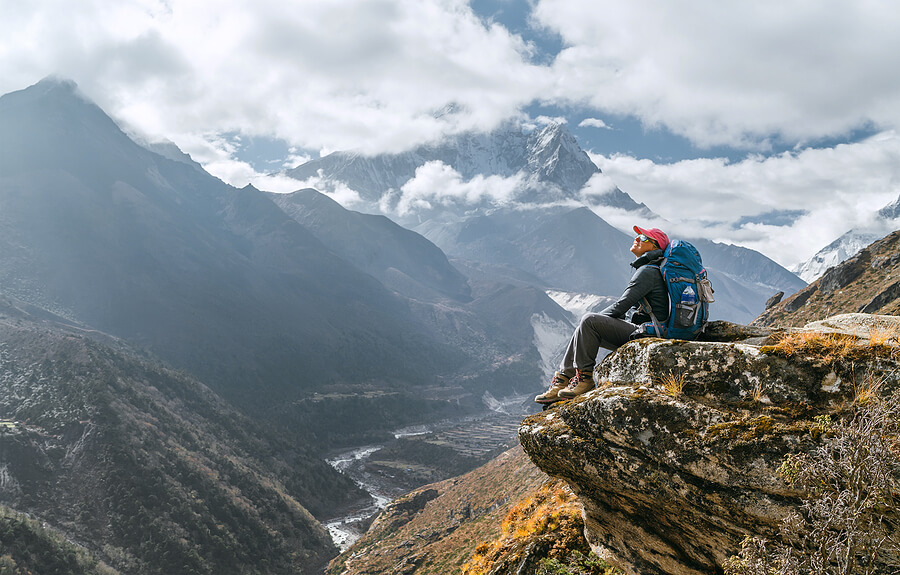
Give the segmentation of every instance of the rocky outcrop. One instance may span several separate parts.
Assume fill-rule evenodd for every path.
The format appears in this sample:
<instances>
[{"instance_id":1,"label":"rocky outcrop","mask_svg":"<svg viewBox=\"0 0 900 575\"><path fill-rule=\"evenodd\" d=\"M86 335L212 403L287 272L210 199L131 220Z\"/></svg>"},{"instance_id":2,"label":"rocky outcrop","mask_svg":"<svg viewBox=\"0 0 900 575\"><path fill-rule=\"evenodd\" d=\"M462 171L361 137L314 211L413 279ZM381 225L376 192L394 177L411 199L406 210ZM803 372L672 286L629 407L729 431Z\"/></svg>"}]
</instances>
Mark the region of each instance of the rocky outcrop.
<instances>
[{"instance_id":1,"label":"rocky outcrop","mask_svg":"<svg viewBox=\"0 0 900 575\"><path fill-rule=\"evenodd\" d=\"M721 573L724 560L740 551L740 542L748 535L775 537L781 520L799 504L801 495L776 473L786 454L810 450L821 442L822 429L815 416L831 414L852 402L854 385L868 375L882 380L881 393L891 393L898 385L900 317L853 315L831 319L826 325L810 326L809 333L826 330L839 336L821 336L822 351L802 351L816 347L643 339L627 344L601 362L594 376L603 384L594 391L526 419L520 428L520 442L536 465L551 476L565 479L582 501L587 539L596 554L627 572L641 575ZM814 336L796 336L803 343Z\"/></svg>"}]
</instances>

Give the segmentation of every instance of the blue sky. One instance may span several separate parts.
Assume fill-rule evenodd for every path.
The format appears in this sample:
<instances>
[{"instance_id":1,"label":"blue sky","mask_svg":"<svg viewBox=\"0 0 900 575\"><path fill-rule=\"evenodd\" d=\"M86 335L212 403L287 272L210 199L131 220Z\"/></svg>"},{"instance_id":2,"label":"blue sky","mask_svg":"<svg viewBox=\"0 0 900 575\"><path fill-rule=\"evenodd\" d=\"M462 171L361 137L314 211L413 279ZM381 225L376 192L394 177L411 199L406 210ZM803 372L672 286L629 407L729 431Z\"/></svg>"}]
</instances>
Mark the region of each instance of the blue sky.
<instances>
[{"instance_id":1,"label":"blue sky","mask_svg":"<svg viewBox=\"0 0 900 575\"><path fill-rule=\"evenodd\" d=\"M213 174L233 184L287 192L294 183L268 175L315 156L349 148L365 153L396 152L464 130L488 129L512 118L536 124L552 119L564 120L604 174L586 191L596 193L615 185L658 213L672 230L751 247L788 266L804 260L848 229L874 225L874 211L900 196L900 28L900 12L894 3L875 0L761 0L747 4L705 0L266 0L221 0L214 4L185 0L86 0L76 3L53 0L0 0L0 94L22 89L53 73L76 81L83 92L127 128L152 139L173 141ZM602 214L620 227L614 214Z\"/></svg>"}]
</instances>

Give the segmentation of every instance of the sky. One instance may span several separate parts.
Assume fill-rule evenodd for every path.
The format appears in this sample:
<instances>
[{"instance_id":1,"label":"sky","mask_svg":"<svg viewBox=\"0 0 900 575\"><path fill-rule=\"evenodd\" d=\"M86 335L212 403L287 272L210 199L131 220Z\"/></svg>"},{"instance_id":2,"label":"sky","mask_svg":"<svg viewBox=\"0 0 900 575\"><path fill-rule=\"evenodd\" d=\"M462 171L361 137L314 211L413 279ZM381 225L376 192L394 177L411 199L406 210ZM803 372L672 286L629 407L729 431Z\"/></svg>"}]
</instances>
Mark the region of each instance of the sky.
<instances>
[{"instance_id":1,"label":"sky","mask_svg":"<svg viewBox=\"0 0 900 575\"><path fill-rule=\"evenodd\" d=\"M598 193L615 185L659 214L673 231L751 247L788 267L805 260L847 230L871 224L875 211L900 197L900 33L900 10L890 0L758 0L750 3L711 0L419 0L85 0L0 0L0 94L22 89L51 74L68 78L122 125L151 139L173 141L213 174L234 185L252 184L273 191L289 191L293 184L270 174L340 149L366 153L397 152L465 130L487 130L511 119L535 126L551 120L565 122L603 173L588 184ZM472 196L472 182L462 186Z\"/></svg>"}]
</instances>

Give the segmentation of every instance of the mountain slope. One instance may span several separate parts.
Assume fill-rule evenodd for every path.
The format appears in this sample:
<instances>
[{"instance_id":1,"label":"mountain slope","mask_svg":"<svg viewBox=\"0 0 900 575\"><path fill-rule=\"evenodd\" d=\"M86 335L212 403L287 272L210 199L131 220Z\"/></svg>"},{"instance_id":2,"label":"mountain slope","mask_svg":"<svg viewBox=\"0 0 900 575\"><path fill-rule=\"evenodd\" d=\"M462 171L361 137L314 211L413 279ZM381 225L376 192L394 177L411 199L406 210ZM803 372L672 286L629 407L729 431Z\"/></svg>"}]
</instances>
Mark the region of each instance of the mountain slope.
<instances>
[{"instance_id":1,"label":"mountain slope","mask_svg":"<svg viewBox=\"0 0 900 575\"><path fill-rule=\"evenodd\" d=\"M459 363L460 355L438 343L410 312L406 302L330 250L258 190L231 188L187 162L168 160L133 143L99 108L82 98L72 83L49 79L0 99L0 281L9 293L84 326L107 332L144 346L173 365L191 371L226 396L270 418L273 405L289 420L302 424L302 414L291 413L293 402L326 385L389 387L395 394ZM402 397L393 403L403 411ZM417 359L427 355L428 366Z\"/></svg>"},{"instance_id":2,"label":"mountain slope","mask_svg":"<svg viewBox=\"0 0 900 575\"><path fill-rule=\"evenodd\" d=\"M897 199L883 207L874 214L874 221L864 228L851 229L820 250L808 260L797 265L793 271L807 282L812 282L821 276L830 268L850 258L869 245L900 225L900 195Z\"/></svg>"},{"instance_id":3,"label":"mountain slope","mask_svg":"<svg viewBox=\"0 0 900 575\"><path fill-rule=\"evenodd\" d=\"M384 216L364 214L347 210L331 199L313 189L306 189L288 194L268 194L270 198L285 212L312 232L324 243L358 268L374 276L385 285L406 296L429 299L443 297L461 301L470 299L470 289L464 276L450 264L443 252L421 236L396 224Z\"/></svg>"},{"instance_id":4,"label":"mountain slope","mask_svg":"<svg viewBox=\"0 0 900 575\"><path fill-rule=\"evenodd\" d=\"M124 573L279 573L317 568L336 552L328 534L304 506L326 516L333 508L361 495L342 477L289 435L279 436L274 427L267 431L239 414L199 383L149 360L135 357L127 348L106 337L35 318L10 299L0 301L0 443L0 502L41 520L90 550L95 556Z\"/></svg>"},{"instance_id":5,"label":"mountain slope","mask_svg":"<svg viewBox=\"0 0 900 575\"><path fill-rule=\"evenodd\" d=\"M366 535L330 564L328 573L349 575L367 573L455 573L471 557L479 543L496 538L500 533L501 521L511 507L538 489L548 479L525 457L521 448L517 447L506 452L487 464L461 477L426 486L394 502L379 516Z\"/></svg>"},{"instance_id":6,"label":"mountain slope","mask_svg":"<svg viewBox=\"0 0 900 575\"><path fill-rule=\"evenodd\" d=\"M900 315L900 251L900 231L895 231L870 245L849 259L831 268L821 277L803 289L766 310L754 320L753 325L770 326L801 326L833 315L858 312L887 315Z\"/></svg>"},{"instance_id":7,"label":"mountain slope","mask_svg":"<svg viewBox=\"0 0 900 575\"><path fill-rule=\"evenodd\" d=\"M410 309L437 339L464 353L468 360L459 363L461 386L459 399L465 403L480 402L486 391L494 397L531 391L542 386L557 351L548 334L561 334L558 339L569 337L572 327L565 314L542 290L504 278L483 278L476 272L470 280L452 265L440 249L420 235L396 224L383 216L363 214L347 210L326 196L313 190L304 190L288 194L271 194L275 202L348 260L412 299ZM450 383L445 381L441 384L446 392Z\"/></svg>"},{"instance_id":8,"label":"mountain slope","mask_svg":"<svg viewBox=\"0 0 900 575\"><path fill-rule=\"evenodd\" d=\"M119 573L101 562L83 548L73 544L63 536L41 525L38 521L0 506L0 573L7 575L16 575L32 573L39 573L43 575L116 575Z\"/></svg>"}]
</instances>

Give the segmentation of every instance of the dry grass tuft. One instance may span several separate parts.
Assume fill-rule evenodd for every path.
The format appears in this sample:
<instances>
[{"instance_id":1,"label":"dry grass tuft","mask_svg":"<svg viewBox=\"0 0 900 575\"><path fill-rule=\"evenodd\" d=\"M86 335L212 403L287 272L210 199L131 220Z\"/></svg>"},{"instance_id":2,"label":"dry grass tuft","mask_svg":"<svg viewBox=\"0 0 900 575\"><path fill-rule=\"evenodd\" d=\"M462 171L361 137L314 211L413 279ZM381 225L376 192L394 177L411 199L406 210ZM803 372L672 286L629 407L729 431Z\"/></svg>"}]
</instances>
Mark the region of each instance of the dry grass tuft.
<instances>
[{"instance_id":1,"label":"dry grass tuft","mask_svg":"<svg viewBox=\"0 0 900 575\"><path fill-rule=\"evenodd\" d=\"M881 350L882 353L886 353L889 357L893 358L900 353L900 325L889 325L887 326L875 326L870 330L869 341L869 346L874 349Z\"/></svg>"},{"instance_id":2,"label":"dry grass tuft","mask_svg":"<svg viewBox=\"0 0 900 575\"><path fill-rule=\"evenodd\" d=\"M838 361L851 355L857 346L857 338L848 335L833 333L807 332L793 332L782 335L776 344L772 346L764 346L761 350L765 353L773 353L784 356L805 355L811 355L818 356L828 362Z\"/></svg>"},{"instance_id":3,"label":"dry grass tuft","mask_svg":"<svg viewBox=\"0 0 900 575\"><path fill-rule=\"evenodd\" d=\"M765 388L762 382L757 382L753 389L751 393L751 397L755 403L759 403L765 395Z\"/></svg>"},{"instance_id":4,"label":"dry grass tuft","mask_svg":"<svg viewBox=\"0 0 900 575\"><path fill-rule=\"evenodd\" d=\"M875 326L870 330L869 341L870 345L875 346L896 344L900 343L900 326L896 325L892 325L888 326Z\"/></svg>"},{"instance_id":5,"label":"dry grass tuft","mask_svg":"<svg viewBox=\"0 0 900 575\"><path fill-rule=\"evenodd\" d=\"M677 397L681 395L683 391L685 383L685 373L669 371L668 373L662 374L659 378L659 383L666 394L672 397Z\"/></svg>"},{"instance_id":6,"label":"dry grass tuft","mask_svg":"<svg viewBox=\"0 0 900 575\"><path fill-rule=\"evenodd\" d=\"M853 403L862 406L868 405L877 400L880 396L880 390L885 380L884 376L877 377L869 373L863 379L861 383L854 382L854 392Z\"/></svg>"}]
</instances>

